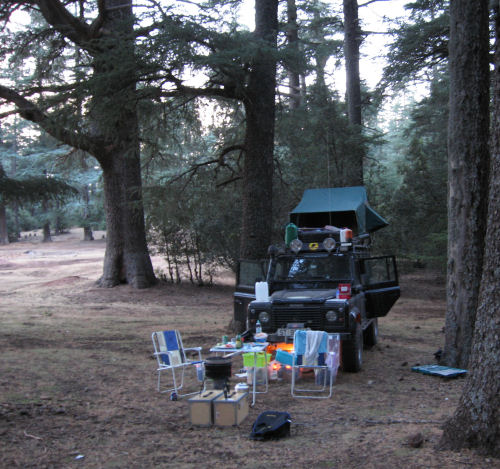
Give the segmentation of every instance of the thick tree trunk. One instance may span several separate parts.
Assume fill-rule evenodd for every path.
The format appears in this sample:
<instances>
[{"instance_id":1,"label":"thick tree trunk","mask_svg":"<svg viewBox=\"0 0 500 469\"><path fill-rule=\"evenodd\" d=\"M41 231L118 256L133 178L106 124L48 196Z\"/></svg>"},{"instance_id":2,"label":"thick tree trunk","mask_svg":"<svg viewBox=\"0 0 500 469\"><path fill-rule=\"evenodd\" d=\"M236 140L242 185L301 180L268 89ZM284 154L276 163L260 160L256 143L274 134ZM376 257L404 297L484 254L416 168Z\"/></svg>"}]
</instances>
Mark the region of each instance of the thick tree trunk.
<instances>
[{"instance_id":1,"label":"thick tree trunk","mask_svg":"<svg viewBox=\"0 0 500 469\"><path fill-rule=\"evenodd\" d=\"M6 209L4 204L0 203L0 245L10 244L9 243L8 232L6 218Z\"/></svg>"},{"instance_id":2,"label":"thick tree trunk","mask_svg":"<svg viewBox=\"0 0 500 469\"><path fill-rule=\"evenodd\" d=\"M358 5L357 0L344 0L343 4L344 18L344 49L346 72L346 89L348 112L349 121L353 124L358 125L362 125L361 101L359 61L361 36L358 13Z\"/></svg>"},{"instance_id":3,"label":"thick tree trunk","mask_svg":"<svg viewBox=\"0 0 500 469\"><path fill-rule=\"evenodd\" d=\"M43 238L42 242L52 242L50 226L50 222L45 222L43 226Z\"/></svg>"},{"instance_id":4,"label":"thick tree trunk","mask_svg":"<svg viewBox=\"0 0 500 469\"><path fill-rule=\"evenodd\" d=\"M489 79L488 0L455 0L450 3L450 111L448 135L448 169L449 179L447 303L444 351L441 362L449 366L467 368L471 347L480 286L486 223L489 154L488 145L489 119Z\"/></svg>"},{"instance_id":5,"label":"thick tree trunk","mask_svg":"<svg viewBox=\"0 0 500 469\"><path fill-rule=\"evenodd\" d=\"M361 88L359 64L360 56L361 30L359 25L358 10L358 4L357 0L344 0L343 4L344 18L344 49L346 73L346 95L348 111L348 118L351 125L358 130L360 141L362 138L362 121L361 98ZM360 151L355 160L352 160L348 166L349 170L345 175L346 181L345 185L363 185L363 167L364 151L361 151L364 145L359 145Z\"/></svg>"},{"instance_id":6,"label":"thick tree trunk","mask_svg":"<svg viewBox=\"0 0 500 469\"><path fill-rule=\"evenodd\" d=\"M246 149L244 167L243 192L243 214L240 253L241 258L254 259L265 257L268 246L271 242L272 224L272 198L275 101L276 71L276 60L273 52L276 47L278 22L277 17L278 0L256 0L256 23L255 36L264 42L259 54L255 56L244 102L246 113L246 128L245 145Z\"/></svg>"},{"instance_id":7,"label":"thick tree trunk","mask_svg":"<svg viewBox=\"0 0 500 469\"><path fill-rule=\"evenodd\" d=\"M96 53L94 60L96 77L100 75L104 83L108 83L108 89L100 89L94 97L92 120L95 133L109 142L101 154L96 156L103 170L107 231L105 256L102 276L98 283L104 287L112 287L124 281L137 288L145 288L151 286L156 281L147 247L144 219L139 146L139 135L135 85L130 79L135 73L134 47L132 29L132 5L130 0L105 0L108 11L103 28L113 31L116 40L120 42L120 47L104 49L102 55Z\"/></svg>"},{"instance_id":8,"label":"thick tree trunk","mask_svg":"<svg viewBox=\"0 0 500 469\"><path fill-rule=\"evenodd\" d=\"M16 240L20 239L21 235L20 225L19 218L19 204L15 201L12 205L11 209L13 214L14 220L14 225L13 230Z\"/></svg>"},{"instance_id":9,"label":"thick tree trunk","mask_svg":"<svg viewBox=\"0 0 500 469\"><path fill-rule=\"evenodd\" d=\"M83 240L86 241L94 241L94 238L91 226L87 224L83 226L84 233Z\"/></svg>"},{"instance_id":10,"label":"thick tree trunk","mask_svg":"<svg viewBox=\"0 0 500 469\"><path fill-rule=\"evenodd\" d=\"M103 275L99 282L100 286L111 287L122 282L126 282L137 288L147 288L156 282L146 242L142 198L139 153L134 149L127 153L112 154L109 164L103 166L103 172L106 214L106 248L103 271Z\"/></svg>"},{"instance_id":11,"label":"thick tree trunk","mask_svg":"<svg viewBox=\"0 0 500 469\"><path fill-rule=\"evenodd\" d=\"M500 257L500 219L499 215L500 209L500 150L498 146L493 156L491 185L489 201L489 215L486 241L485 260L475 327L473 344L468 368L469 372L463 393L454 416L445 424L442 443L445 447L456 449L467 447L475 447L486 453L500 458L500 307L500 274L498 264Z\"/></svg>"},{"instance_id":12,"label":"thick tree trunk","mask_svg":"<svg viewBox=\"0 0 500 469\"><path fill-rule=\"evenodd\" d=\"M484 262L472 350L469 365L469 372L462 396L454 416L445 425L442 440L443 446L458 449L469 447L477 447L482 452L498 457L500 456L500 310L500 271L498 261L500 257L500 122L500 61L499 40L500 26L497 12L496 24L497 34L494 80L494 99L490 186L488 201L488 211ZM481 1L485 10L487 1Z\"/></svg>"}]
</instances>

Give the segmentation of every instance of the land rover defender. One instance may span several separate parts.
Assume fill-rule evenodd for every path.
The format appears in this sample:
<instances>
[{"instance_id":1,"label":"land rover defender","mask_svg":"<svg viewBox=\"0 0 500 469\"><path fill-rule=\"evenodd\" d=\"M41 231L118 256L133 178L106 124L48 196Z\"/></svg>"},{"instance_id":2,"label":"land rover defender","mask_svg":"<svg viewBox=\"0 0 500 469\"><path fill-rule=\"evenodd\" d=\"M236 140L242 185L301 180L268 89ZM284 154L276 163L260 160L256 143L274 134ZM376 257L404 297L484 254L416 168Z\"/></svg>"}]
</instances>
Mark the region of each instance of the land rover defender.
<instances>
[{"instance_id":1,"label":"land rover defender","mask_svg":"<svg viewBox=\"0 0 500 469\"><path fill-rule=\"evenodd\" d=\"M338 334L341 339L341 357L343 370L354 372L361 370L364 346L371 347L377 343L378 331L378 318L386 315L400 295L395 256L370 256L371 233L388 223L368 205L365 188L359 187L306 190L302 200L290 215L290 222L286 228L284 245L270 247L268 261L241 261L237 279L237 286L234 296L234 320L241 328L253 331L258 320L271 343L290 342L297 328L320 330ZM256 297L255 282L262 282L267 292Z\"/></svg>"}]
</instances>

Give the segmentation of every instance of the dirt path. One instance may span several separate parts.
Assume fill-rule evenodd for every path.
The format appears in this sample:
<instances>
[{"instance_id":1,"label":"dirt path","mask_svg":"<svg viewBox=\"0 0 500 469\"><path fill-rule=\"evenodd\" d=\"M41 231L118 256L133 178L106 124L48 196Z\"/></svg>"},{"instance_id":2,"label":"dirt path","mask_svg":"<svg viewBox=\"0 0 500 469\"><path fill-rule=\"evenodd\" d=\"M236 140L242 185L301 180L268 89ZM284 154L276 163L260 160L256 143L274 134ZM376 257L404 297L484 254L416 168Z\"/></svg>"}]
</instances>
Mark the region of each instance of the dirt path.
<instances>
[{"instance_id":1,"label":"dirt path","mask_svg":"<svg viewBox=\"0 0 500 469\"><path fill-rule=\"evenodd\" d=\"M56 238L52 244L42 244L33 237L0 249L0 349L2 365L0 379L0 467L71 468L226 467L264 468L273 466L342 468L500 468L500 460L485 459L469 451L454 453L436 450L441 424L455 410L464 380L447 381L411 372L412 365L434 363L433 353L443 344L444 283L429 273L403 278L403 296L388 316L380 321L380 343L365 354L363 371L357 374L338 373L332 399L319 401L291 399L287 382L272 382L268 394L258 396L256 405L239 428L203 428L190 426L188 401L173 402L155 391L156 377L150 337L152 331L178 327L187 346L202 345L204 352L225 333L232 314L232 291L229 285L210 288L164 285L139 291L123 286L105 290L94 286L102 268L104 241L82 242L78 232ZM262 443L249 440L251 425L259 413L265 410L285 410L293 416L292 435L286 439ZM157 268L162 259L152 259ZM193 378L188 385L198 386ZM233 371L241 365L235 361Z\"/></svg>"}]
</instances>

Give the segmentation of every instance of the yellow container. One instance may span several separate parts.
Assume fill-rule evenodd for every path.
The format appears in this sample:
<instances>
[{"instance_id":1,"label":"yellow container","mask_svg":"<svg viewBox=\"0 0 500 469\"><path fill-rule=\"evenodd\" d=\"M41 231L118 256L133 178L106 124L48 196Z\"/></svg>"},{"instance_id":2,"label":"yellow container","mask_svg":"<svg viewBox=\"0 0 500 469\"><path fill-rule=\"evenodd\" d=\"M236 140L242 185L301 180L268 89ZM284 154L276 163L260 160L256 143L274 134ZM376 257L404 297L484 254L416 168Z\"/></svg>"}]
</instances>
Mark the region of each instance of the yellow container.
<instances>
[{"instance_id":1,"label":"yellow container","mask_svg":"<svg viewBox=\"0 0 500 469\"><path fill-rule=\"evenodd\" d=\"M248 368L256 366L259 368L262 368L266 366L266 360L264 352L258 352L256 358L256 364L255 366L254 358L254 354L252 353L244 353L243 356L243 363L244 367L248 367ZM267 363L269 363L271 359L271 354L267 353Z\"/></svg>"}]
</instances>

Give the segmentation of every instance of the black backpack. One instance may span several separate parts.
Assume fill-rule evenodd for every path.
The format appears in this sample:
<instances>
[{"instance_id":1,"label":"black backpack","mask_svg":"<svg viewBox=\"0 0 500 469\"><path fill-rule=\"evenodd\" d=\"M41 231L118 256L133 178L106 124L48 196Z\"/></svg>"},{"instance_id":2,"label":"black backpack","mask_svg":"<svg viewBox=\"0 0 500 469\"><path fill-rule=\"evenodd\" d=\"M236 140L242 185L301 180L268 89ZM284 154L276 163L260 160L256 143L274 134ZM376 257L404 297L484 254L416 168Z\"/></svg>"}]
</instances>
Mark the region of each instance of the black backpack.
<instances>
[{"instance_id":1,"label":"black backpack","mask_svg":"<svg viewBox=\"0 0 500 469\"><path fill-rule=\"evenodd\" d=\"M249 439L258 440L278 439L290 435L290 429L291 417L289 413L285 412L269 411L265 411L259 415L253 425L251 434Z\"/></svg>"}]
</instances>

